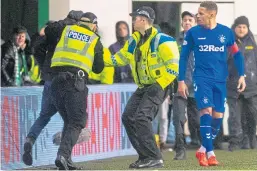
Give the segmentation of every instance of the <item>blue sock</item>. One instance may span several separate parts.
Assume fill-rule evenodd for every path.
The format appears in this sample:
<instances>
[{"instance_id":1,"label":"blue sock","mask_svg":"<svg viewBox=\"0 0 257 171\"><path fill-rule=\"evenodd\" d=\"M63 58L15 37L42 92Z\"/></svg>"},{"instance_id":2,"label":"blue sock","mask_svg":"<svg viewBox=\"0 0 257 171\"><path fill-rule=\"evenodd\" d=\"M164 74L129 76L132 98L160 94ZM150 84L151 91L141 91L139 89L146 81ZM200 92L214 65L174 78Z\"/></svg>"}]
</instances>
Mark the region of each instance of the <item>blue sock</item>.
<instances>
[{"instance_id":1,"label":"blue sock","mask_svg":"<svg viewBox=\"0 0 257 171\"><path fill-rule=\"evenodd\" d=\"M212 129L212 139L214 140L218 134L223 120L223 118L213 118L212 121L211 125Z\"/></svg>"},{"instance_id":2,"label":"blue sock","mask_svg":"<svg viewBox=\"0 0 257 171\"><path fill-rule=\"evenodd\" d=\"M208 114L205 114L200 117L200 132L202 139L202 143L205 148L206 148L206 152L212 151L213 149L212 139L211 134L212 131L211 126L212 120L212 116Z\"/></svg>"}]
</instances>

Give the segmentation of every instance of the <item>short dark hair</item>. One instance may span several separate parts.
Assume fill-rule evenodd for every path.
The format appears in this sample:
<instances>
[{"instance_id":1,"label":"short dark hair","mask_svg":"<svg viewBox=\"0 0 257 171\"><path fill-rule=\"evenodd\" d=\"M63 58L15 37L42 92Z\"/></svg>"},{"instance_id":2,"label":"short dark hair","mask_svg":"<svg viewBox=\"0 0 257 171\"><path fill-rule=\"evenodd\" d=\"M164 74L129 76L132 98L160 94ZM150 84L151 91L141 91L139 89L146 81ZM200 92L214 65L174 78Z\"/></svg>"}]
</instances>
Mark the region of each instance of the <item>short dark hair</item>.
<instances>
[{"instance_id":1,"label":"short dark hair","mask_svg":"<svg viewBox=\"0 0 257 171\"><path fill-rule=\"evenodd\" d=\"M19 26L21 25L18 26L13 29L13 34L27 33L27 29L23 26Z\"/></svg>"},{"instance_id":2,"label":"short dark hair","mask_svg":"<svg viewBox=\"0 0 257 171\"><path fill-rule=\"evenodd\" d=\"M213 11L211 10L218 12L218 8L217 4L213 1L203 1L200 5L200 7L203 7L207 9L208 10Z\"/></svg>"},{"instance_id":3,"label":"short dark hair","mask_svg":"<svg viewBox=\"0 0 257 171\"><path fill-rule=\"evenodd\" d=\"M167 22L162 22L158 25L160 25L161 31L162 32L170 36L175 37L176 33L176 28L174 26Z\"/></svg>"}]
</instances>

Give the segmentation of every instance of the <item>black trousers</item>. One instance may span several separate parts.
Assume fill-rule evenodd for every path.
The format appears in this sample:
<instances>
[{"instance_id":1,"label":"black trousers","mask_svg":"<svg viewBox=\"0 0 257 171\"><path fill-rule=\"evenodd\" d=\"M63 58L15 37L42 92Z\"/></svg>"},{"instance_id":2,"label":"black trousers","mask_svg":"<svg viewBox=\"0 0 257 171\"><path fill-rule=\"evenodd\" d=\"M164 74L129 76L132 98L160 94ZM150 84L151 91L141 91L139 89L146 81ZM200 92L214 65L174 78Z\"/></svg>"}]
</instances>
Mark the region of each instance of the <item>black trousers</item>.
<instances>
[{"instance_id":1,"label":"black trousers","mask_svg":"<svg viewBox=\"0 0 257 171\"><path fill-rule=\"evenodd\" d=\"M198 138L200 130L200 117L199 112L197 109L196 102L194 98L188 97L188 99L184 99L184 98L180 96L176 96L174 97L173 110L173 122L175 130L176 135L179 134L184 134L184 125L186 121L186 109L187 111L189 128L191 136L192 139L196 141L201 139Z\"/></svg>"},{"instance_id":2,"label":"black trousers","mask_svg":"<svg viewBox=\"0 0 257 171\"><path fill-rule=\"evenodd\" d=\"M256 145L256 133L257 113L257 95L256 95L249 98L245 98L244 96L240 96L238 99L234 98L229 98L227 99L229 110L229 115L228 122L230 139L230 143L235 144L240 144L242 140L242 138L246 136L247 137L249 138L250 142L255 143L255 147Z\"/></svg>"},{"instance_id":3,"label":"black trousers","mask_svg":"<svg viewBox=\"0 0 257 171\"><path fill-rule=\"evenodd\" d=\"M164 90L157 84L152 85L141 89L138 88L131 97L128 102L125 108L124 112L122 116L122 121L124 125L129 138L134 148L137 152L139 156L139 159L161 159L162 157L160 151L157 146L155 140L154 134L152 128L152 121L157 114L158 106L163 103L169 92L169 87Z\"/></svg>"},{"instance_id":4,"label":"black trousers","mask_svg":"<svg viewBox=\"0 0 257 171\"><path fill-rule=\"evenodd\" d=\"M69 73L60 73L53 78L52 87L52 92L54 103L64 122L64 125L62 133L62 137L60 146L58 150L58 155L61 155L67 159L71 156L72 148L76 143L80 134L81 130L85 127L87 118L87 114L86 110L87 106L87 101L88 89L83 78L75 78Z\"/></svg>"}]
</instances>

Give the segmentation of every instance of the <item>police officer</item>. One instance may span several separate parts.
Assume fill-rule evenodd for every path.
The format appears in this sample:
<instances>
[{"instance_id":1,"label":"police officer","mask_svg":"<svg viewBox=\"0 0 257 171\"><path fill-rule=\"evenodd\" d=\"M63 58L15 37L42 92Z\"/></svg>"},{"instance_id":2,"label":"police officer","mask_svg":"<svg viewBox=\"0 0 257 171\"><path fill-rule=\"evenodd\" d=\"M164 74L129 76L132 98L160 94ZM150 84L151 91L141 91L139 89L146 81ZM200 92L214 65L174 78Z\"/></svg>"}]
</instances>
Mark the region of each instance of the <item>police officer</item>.
<instances>
[{"instance_id":1,"label":"police officer","mask_svg":"<svg viewBox=\"0 0 257 171\"><path fill-rule=\"evenodd\" d=\"M73 146L76 144L81 130L85 127L87 116L86 110L88 90L86 83L88 78L88 74L92 71L97 74L101 72L104 68L103 57L103 48L99 36L95 33L97 26L97 17L92 12L87 12L82 15L78 25L72 25L66 26L62 32L60 39L56 47L54 55L53 55L51 67L53 71L53 78L51 90L52 92L54 103L64 122L64 127L62 133L61 143L56 157L55 163L58 168L68 170L67 161L70 158Z\"/></svg>"},{"instance_id":2,"label":"police officer","mask_svg":"<svg viewBox=\"0 0 257 171\"><path fill-rule=\"evenodd\" d=\"M175 143L175 148L176 154L174 158L176 160L182 160L186 158L186 146L184 134L184 125L187 119L186 118L186 110L188 116L189 126L191 138L192 139L194 144L198 144L201 142L198 142L200 133L199 126L200 126L199 115L194 97L194 93L193 86L192 76L194 68L194 58L193 53L191 53L189 59L188 65L186 73L186 78L185 82L189 88L189 96L186 100L177 93L176 93L174 97L173 112L173 122L175 129L175 136L176 134ZM183 31L181 32L177 41L180 45L182 45L187 31L196 24L196 20L194 15L188 11L184 11L181 15Z\"/></svg>"},{"instance_id":3,"label":"police officer","mask_svg":"<svg viewBox=\"0 0 257 171\"><path fill-rule=\"evenodd\" d=\"M105 58L105 65L110 66L123 66L130 64L132 68L132 72L135 82L138 86L138 88L129 100L122 116L122 120L131 143L136 150L139 156L138 160L128 166L131 168L140 168L163 167L163 160L159 149L158 149L155 141L151 123L157 113L157 108L165 100L169 93L168 87L171 84L178 74L178 63L179 53L176 41L171 37L165 34L157 32L157 29L152 26L155 18L155 13L153 9L149 7L143 6L136 11L130 14L133 18L133 26L135 31L134 33L125 44L123 48L114 55L108 58Z\"/></svg>"},{"instance_id":4,"label":"police officer","mask_svg":"<svg viewBox=\"0 0 257 171\"><path fill-rule=\"evenodd\" d=\"M41 111L38 117L35 122L31 127L25 141L24 145L23 162L27 165L33 165L32 150L33 146L36 140L44 128L49 122L52 116L54 116L57 112L57 110L51 99L51 85L52 81L51 70L50 65L51 67L51 60L55 50L55 48L58 42L57 39L59 39L61 33L65 26L75 24L79 21L83 13L82 11L75 11L73 10L68 13L67 17L63 20L59 20L58 22L49 21L46 26L41 29L40 33L36 34L32 39L32 46L34 51L34 55L40 66L42 72L42 78L44 81L44 88L43 90ZM76 169L76 167L70 158L68 162L68 167L71 169Z\"/></svg>"}]
</instances>

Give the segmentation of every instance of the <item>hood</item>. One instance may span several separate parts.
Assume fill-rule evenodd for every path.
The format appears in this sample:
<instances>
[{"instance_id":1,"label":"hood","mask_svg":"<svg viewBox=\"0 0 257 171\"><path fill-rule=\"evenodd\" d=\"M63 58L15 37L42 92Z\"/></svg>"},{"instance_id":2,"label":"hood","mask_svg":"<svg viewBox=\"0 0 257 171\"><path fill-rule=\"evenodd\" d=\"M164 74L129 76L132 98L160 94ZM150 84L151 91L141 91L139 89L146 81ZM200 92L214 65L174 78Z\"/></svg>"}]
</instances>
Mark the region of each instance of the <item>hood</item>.
<instances>
[{"instance_id":1,"label":"hood","mask_svg":"<svg viewBox=\"0 0 257 171\"><path fill-rule=\"evenodd\" d=\"M22 26L19 26L13 29L13 31L11 41L12 42L14 43L15 41L15 36L20 32L21 32L25 33L26 37L25 38L25 44L26 42L27 46L30 46L31 40L31 39L26 28Z\"/></svg>"},{"instance_id":2,"label":"hood","mask_svg":"<svg viewBox=\"0 0 257 171\"><path fill-rule=\"evenodd\" d=\"M84 12L80 11L71 10L68 15L67 18L73 19L77 21L79 21L80 20L83 13Z\"/></svg>"},{"instance_id":3,"label":"hood","mask_svg":"<svg viewBox=\"0 0 257 171\"><path fill-rule=\"evenodd\" d=\"M115 28L116 30L116 38L118 42L124 42L129 38L130 34L130 32L129 27L127 22L123 21L118 21L116 24ZM125 24L127 26L128 32L128 36L124 38L122 36L121 38L118 32L118 28L120 24Z\"/></svg>"}]
</instances>

